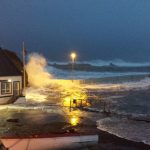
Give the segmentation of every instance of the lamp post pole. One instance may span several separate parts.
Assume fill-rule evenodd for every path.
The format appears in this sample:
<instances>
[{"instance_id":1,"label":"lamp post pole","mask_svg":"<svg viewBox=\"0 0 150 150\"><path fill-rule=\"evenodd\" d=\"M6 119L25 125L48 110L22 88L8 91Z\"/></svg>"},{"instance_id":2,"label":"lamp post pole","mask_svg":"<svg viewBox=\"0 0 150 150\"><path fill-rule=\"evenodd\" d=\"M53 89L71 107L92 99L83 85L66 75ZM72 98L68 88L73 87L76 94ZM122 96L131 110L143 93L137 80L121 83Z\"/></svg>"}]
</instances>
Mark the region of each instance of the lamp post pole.
<instances>
[{"instance_id":1,"label":"lamp post pole","mask_svg":"<svg viewBox=\"0 0 150 150\"><path fill-rule=\"evenodd\" d=\"M22 51L23 55L23 86L24 96L26 92L26 90L25 92L26 88L26 77L25 64L25 50L24 41L23 43L23 51L22 49L23 53Z\"/></svg>"},{"instance_id":2,"label":"lamp post pole","mask_svg":"<svg viewBox=\"0 0 150 150\"><path fill-rule=\"evenodd\" d=\"M76 53L74 52L73 51L70 55L72 63L71 65L72 65L71 71L72 73L72 83L74 79L73 73L74 69L74 65L76 57ZM72 99L70 97L70 113L71 111Z\"/></svg>"},{"instance_id":3,"label":"lamp post pole","mask_svg":"<svg viewBox=\"0 0 150 150\"><path fill-rule=\"evenodd\" d=\"M72 52L70 56L72 61L72 71L71 69L72 73L72 83L74 79L73 73L74 69L74 65L76 57L77 56L76 53Z\"/></svg>"}]
</instances>

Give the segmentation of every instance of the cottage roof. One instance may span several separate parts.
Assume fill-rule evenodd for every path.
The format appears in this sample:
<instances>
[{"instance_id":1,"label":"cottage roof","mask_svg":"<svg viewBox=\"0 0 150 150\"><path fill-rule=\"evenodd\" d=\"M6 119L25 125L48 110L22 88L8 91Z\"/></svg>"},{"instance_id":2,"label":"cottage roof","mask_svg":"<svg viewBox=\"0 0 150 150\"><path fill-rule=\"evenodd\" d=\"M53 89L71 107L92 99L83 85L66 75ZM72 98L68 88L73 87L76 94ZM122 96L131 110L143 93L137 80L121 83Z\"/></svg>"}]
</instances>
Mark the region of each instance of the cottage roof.
<instances>
[{"instance_id":1,"label":"cottage roof","mask_svg":"<svg viewBox=\"0 0 150 150\"><path fill-rule=\"evenodd\" d=\"M18 57L15 53L8 50L5 50L0 48L0 76L18 76L22 75L22 63Z\"/></svg>"}]
</instances>

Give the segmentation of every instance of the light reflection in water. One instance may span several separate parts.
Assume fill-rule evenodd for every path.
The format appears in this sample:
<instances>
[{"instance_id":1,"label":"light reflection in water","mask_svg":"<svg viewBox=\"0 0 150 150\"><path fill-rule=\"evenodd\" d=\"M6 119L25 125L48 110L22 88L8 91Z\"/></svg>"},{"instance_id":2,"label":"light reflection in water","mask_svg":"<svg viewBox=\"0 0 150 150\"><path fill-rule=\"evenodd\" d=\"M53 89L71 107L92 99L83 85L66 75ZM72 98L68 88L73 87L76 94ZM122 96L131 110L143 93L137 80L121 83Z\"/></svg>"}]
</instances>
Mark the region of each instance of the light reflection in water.
<instances>
[{"instance_id":1,"label":"light reflection in water","mask_svg":"<svg viewBox=\"0 0 150 150\"><path fill-rule=\"evenodd\" d=\"M79 118L77 116L73 116L70 118L70 122L72 126L74 126L78 125L79 121Z\"/></svg>"},{"instance_id":2,"label":"light reflection in water","mask_svg":"<svg viewBox=\"0 0 150 150\"><path fill-rule=\"evenodd\" d=\"M83 113L82 111L81 113L81 111L77 109L78 110L72 110L71 113L68 109L67 113L69 117L69 122L72 126L76 126L81 123L81 118L80 120L81 116L85 115Z\"/></svg>"}]
</instances>

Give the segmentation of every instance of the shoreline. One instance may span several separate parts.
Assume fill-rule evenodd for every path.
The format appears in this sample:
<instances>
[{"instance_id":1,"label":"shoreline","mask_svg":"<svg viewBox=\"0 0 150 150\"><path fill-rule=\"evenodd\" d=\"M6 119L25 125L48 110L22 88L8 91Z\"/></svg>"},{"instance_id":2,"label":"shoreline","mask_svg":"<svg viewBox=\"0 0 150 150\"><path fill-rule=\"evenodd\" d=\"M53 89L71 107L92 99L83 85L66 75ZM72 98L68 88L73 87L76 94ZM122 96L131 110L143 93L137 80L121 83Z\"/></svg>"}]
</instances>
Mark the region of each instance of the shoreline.
<instances>
[{"instance_id":1,"label":"shoreline","mask_svg":"<svg viewBox=\"0 0 150 150\"><path fill-rule=\"evenodd\" d=\"M137 142L125 139L117 136L106 131L100 130L99 128L98 135L100 136L99 139L99 143L92 148L91 150L98 150L98 148L110 149L110 147L113 149L118 149L122 150L122 149L124 150L130 148L132 150L132 149L135 150L135 149L138 150L148 150L150 149L150 145L146 144L142 142Z\"/></svg>"}]
</instances>

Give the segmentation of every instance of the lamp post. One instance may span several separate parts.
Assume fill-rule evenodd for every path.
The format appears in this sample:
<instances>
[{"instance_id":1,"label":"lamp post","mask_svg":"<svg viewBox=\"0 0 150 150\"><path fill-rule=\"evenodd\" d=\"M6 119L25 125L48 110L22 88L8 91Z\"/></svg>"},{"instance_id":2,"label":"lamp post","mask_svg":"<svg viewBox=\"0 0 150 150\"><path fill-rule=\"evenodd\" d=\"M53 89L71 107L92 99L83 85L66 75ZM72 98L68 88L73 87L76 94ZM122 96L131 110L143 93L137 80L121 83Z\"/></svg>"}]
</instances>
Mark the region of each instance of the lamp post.
<instances>
[{"instance_id":1,"label":"lamp post","mask_svg":"<svg viewBox=\"0 0 150 150\"><path fill-rule=\"evenodd\" d=\"M72 71L71 69L72 75L72 83L74 78L73 76L73 73L75 60L77 56L75 52L72 52L70 55L70 56L72 63ZM70 97L70 113L71 111L71 105L72 99Z\"/></svg>"},{"instance_id":2,"label":"lamp post","mask_svg":"<svg viewBox=\"0 0 150 150\"><path fill-rule=\"evenodd\" d=\"M70 55L72 62L72 83L74 78L73 77L73 73L75 60L77 56L75 52L72 52Z\"/></svg>"},{"instance_id":3,"label":"lamp post","mask_svg":"<svg viewBox=\"0 0 150 150\"><path fill-rule=\"evenodd\" d=\"M25 48L24 43L23 41L23 47L22 51L23 59L23 93L25 97L26 95L26 75L25 62L26 58L25 60L26 55L25 57L26 53L25 50L26 52Z\"/></svg>"}]
</instances>

